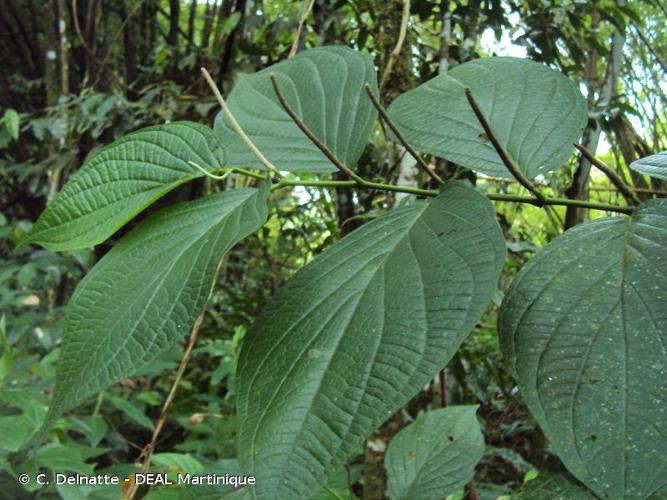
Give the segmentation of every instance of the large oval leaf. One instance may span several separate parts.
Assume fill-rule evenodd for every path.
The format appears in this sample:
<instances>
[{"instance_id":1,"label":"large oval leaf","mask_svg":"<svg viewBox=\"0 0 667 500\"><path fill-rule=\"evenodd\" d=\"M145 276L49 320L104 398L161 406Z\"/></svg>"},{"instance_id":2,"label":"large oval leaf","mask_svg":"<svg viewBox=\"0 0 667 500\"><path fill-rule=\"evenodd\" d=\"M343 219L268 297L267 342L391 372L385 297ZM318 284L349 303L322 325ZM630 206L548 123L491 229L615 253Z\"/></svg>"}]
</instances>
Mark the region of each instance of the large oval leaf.
<instances>
[{"instance_id":1,"label":"large oval leaf","mask_svg":"<svg viewBox=\"0 0 667 500\"><path fill-rule=\"evenodd\" d=\"M572 144L579 139L586 121L587 114L585 101L573 83L560 73L534 61L507 57L474 60L455 67L397 98L387 110L414 148L423 152L436 155L470 169L490 175L507 177L511 175L497 154L473 112L464 93L465 86L470 89L496 136L527 177L532 178L563 165L573 150Z\"/></svg>"},{"instance_id":2,"label":"large oval leaf","mask_svg":"<svg viewBox=\"0 0 667 500\"><path fill-rule=\"evenodd\" d=\"M387 450L384 463L387 471L389 495L391 499L428 500L445 497L463 486L473 478L475 467L481 458L484 451L484 439L475 415L477 406L457 406L430 411L421 415L411 424L399 432L391 441Z\"/></svg>"},{"instance_id":3,"label":"large oval leaf","mask_svg":"<svg viewBox=\"0 0 667 500\"><path fill-rule=\"evenodd\" d=\"M223 145L212 130L202 125L190 122L175 122L140 130L117 140L93 155L69 180L62 190L39 218L23 243L37 243L52 251L62 251L90 247L104 241L143 209L174 188L204 174L187 162L192 160L207 170L213 170L225 165L225 155Z\"/></svg>"},{"instance_id":4,"label":"large oval leaf","mask_svg":"<svg viewBox=\"0 0 667 500\"><path fill-rule=\"evenodd\" d=\"M667 180L667 150L641 159L633 162L630 164L630 168L636 171L649 176L664 180Z\"/></svg>"},{"instance_id":5,"label":"large oval leaf","mask_svg":"<svg viewBox=\"0 0 667 500\"><path fill-rule=\"evenodd\" d=\"M244 472L258 477L254 495L261 498L309 498L371 432L411 398L445 365L483 313L494 293L505 254L505 245L490 202L466 183L449 183L439 197L397 209L363 226L335 244L294 275L265 308L249 332L241 349L238 371L239 459Z\"/></svg>"},{"instance_id":6,"label":"large oval leaf","mask_svg":"<svg viewBox=\"0 0 667 500\"><path fill-rule=\"evenodd\" d=\"M255 74L241 76L229 96L228 104L232 113L243 129L271 162L281 170L317 172L335 171L335 167L292 121L277 99L269 75L275 73L282 92L292 107L312 132L341 160L351 168L355 166L368 140L378 114L365 92L364 86L367 82L377 91L376 75L372 60L369 55L344 47L329 46L303 51L292 59L274 65ZM214 128L228 147L230 166L249 166L264 168L234 132L223 113L219 113Z\"/></svg>"},{"instance_id":7,"label":"large oval leaf","mask_svg":"<svg viewBox=\"0 0 667 500\"><path fill-rule=\"evenodd\" d=\"M523 397L559 456L573 474L603 498L645 498L667 482L667 356L667 200L655 200L637 209L633 216L597 220L576 227L555 240L525 266L514 281L505 299L500 320L500 331L503 350L518 379Z\"/></svg>"},{"instance_id":8,"label":"large oval leaf","mask_svg":"<svg viewBox=\"0 0 667 500\"><path fill-rule=\"evenodd\" d=\"M227 191L165 209L146 220L117 243L80 283L68 305L65 316L61 355L57 367L56 384L48 422L79 401L134 373L180 339L190 330L208 298L216 270L224 254L237 242L262 226L267 216L266 200L268 187L259 190L250 188Z\"/></svg>"}]
</instances>

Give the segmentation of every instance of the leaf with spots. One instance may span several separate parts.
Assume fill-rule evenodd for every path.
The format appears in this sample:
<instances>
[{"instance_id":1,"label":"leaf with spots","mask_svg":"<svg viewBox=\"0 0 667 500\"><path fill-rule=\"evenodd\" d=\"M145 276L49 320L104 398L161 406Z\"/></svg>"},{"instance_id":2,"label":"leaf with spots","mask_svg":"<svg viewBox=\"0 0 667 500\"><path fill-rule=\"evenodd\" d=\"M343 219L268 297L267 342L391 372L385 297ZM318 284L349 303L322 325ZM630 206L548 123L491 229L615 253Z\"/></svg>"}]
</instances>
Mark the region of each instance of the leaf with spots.
<instances>
[{"instance_id":1,"label":"leaf with spots","mask_svg":"<svg viewBox=\"0 0 667 500\"><path fill-rule=\"evenodd\" d=\"M364 89L366 83L370 84L377 95L377 83L372 58L367 54L340 46L326 46L305 51L290 59L253 74L240 76L228 99L230 110L245 132L272 163L281 170L309 172L329 172L337 170L318 148L306 137L280 105L270 80L270 73L275 73L281 90L290 105L306 125L337 157L351 168L356 165L369 139L377 114ZM220 113L216 119L214 128L228 148L230 166L265 168L251 153L232 128L224 114Z\"/></svg>"},{"instance_id":2,"label":"leaf with spots","mask_svg":"<svg viewBox=\"0 0 667 500\"><path fill-rule=\"evenodd\" d=\"M557 453L571 473L602 498L645 498L667 484L667 383L667 200L660 199L641 204L632 216L596 220L575 227L553 241L524 267L514 281L503 303L499 325L502 349L517 379L524 399Z\"/></svg>"},{"instance_id":3,"label":"leaf with spots","mask_svg":"<svg viewBox=\"0 0 667 500\"><path fill-rule=\"evenodd\" d=\"M206 126L190 122L176 122L143 129L121 138L92 155L70 179L39 218L22 244L36 243L51 251L63 251L91 247L104 241L145 208L170 191L184 183L204 175L201 171L187 163L191 160L207 170L215 170L225 165L225 150L215 133Z\"/></svg>"},{"instance_id":4,"label":"leaf with spots","mask_svg":"<svg viewBox=\"0 0 667 500\"><path fill-rule=\"evenodd\" d=\"M398 433L390 442L384 462L387 471L389 495L392 500L427 500L446 497L465 485L473 478L475 467L481 458L484 451L484 439L476 415L477 406L454 406L426 412L421 415L412 423Z\"/></svg>"},{"instance_id":5,"label":"leaf with spots","mask_svg":"<svg viewBox=\"0 0 667 500\"><path fill-rule=\"evenodd\" d=\"M594 500L598 498L582 485L574 482L569 478L563 475L545 470L541 470L537 476L525 483L518 494L511 497L517 500Z\"/></svg>"},{"instance_id":6,"label":"leaf with spots","mask_svg":"<svg viewBox=\"0 0 667 500\"><path fill-rule=\"evenodd\" d=\"M584 99L574 84L562 74L532 60L504 57L496 57L471 61L455 67L449 71L398 97L387 110L409 143L422 152L438 156L475 171L494 176L512 177L489 140L465 97L464 88L469 88L499 141L527 177L531 179L563 165L573 150L573 145L580 137L587 119L587 109Z\"/></svg>"},{"instance_id":7,"label":"leaf with spots","mask_svg":"<svg viewBox=\"0 0 667 500\"><path fill-rule=\"evenodd\" d=\"M292 277L262 311L244 340L238 363L238 452L242 470L258 479L252 494L258 498L310 498L373 430L409 401L448 361L482 315L494 295L505 255L505 244L490 201L467 183L453 181L435 198L396 209L354 231L330 247Z\"/></svg>"},{"instance_id":8,"label":"leaf with spots","mask_svg":"<svg viewBox=\"0 0 667 500\"><path fill-rule=\"evenodd\" d=\"M55 390L47 419L47 424L78 402L123 379L131 376L189 332L208 298L217 269L225 253L240 240L260 228L266 220L268 186L265 182L260 189L248 188L222 192L191 202L182 203L163 210L149 218L120 240L80 282L66 310L61 352L57 367Z\"/></svg>"}]
</instances>

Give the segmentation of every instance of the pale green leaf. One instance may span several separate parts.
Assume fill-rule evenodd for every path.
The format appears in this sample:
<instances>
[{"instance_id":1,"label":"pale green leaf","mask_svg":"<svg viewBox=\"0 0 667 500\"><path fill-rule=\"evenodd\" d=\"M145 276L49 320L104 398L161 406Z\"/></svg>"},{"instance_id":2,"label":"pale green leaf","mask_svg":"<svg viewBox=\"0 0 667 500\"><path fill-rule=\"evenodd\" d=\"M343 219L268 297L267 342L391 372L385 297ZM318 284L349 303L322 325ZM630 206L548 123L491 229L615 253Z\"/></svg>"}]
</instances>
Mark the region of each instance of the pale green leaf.
<instances>
[{"instance_id":1,"label":"pale green leaf","mask_svg":"<svg viewBox=\"0 0 667 500\"><path fill-rule=\"evenodd\" d=\"M667 151L663 151L658 153L633 162L630 164L630 168L638 172L658 179L667 180Z\"/></svg>"},{"instance_id":2,"label":"pale green leaf","mask_svg":"<svg viewBox=\"0 0 667 500\"><path fill-rule=\"evenodd\" d=\"M275 73L282 92L287 100L309 129L345 163L351 168L355 166L369 139L377 114L364 89L364 84L369 83L377 94L376 74L371 56L342 46L328 46L305 51L290 59L253 74L240 76L228 99L230 109L242 128L271 162L282 171L333 172L335 167L292 121L277 99L270 78L270 72ZM227 147L230 166L265 168L257 160L229 125L224 114L220 113L215 120L215 129Z\"/></svg>"},{"instance_id":3,"label":"pale green leaf","mask_svg":"<svg viewBox=\"0 0 667 500\"><path fill-rule=\"evenodd\" d=\"M227 191L191 202L182 203L156 213L119 241L79 284L66 310L61 355L58 362L55 389L47 420L51 421L66 409L112 384L139 371L188 333L208 298L216 270L224 254L237 242L261 227L267 216L266 198L269 185L263 184L260 190L250 188Z\"/></svg>"},{"instance_id":4,"label":"pale green leaf","mask_svg":"<svg viewBox=\"0 0 667 500\"><path fill-rule=\"evenodd\" d=\"M56 472L62 473L67 472L74 472L85 475L91 475L94 469L93 465L86 463L81 451L77 448L56 443L52 443L44 446L37 450L34 455L34 461L41 466L52 469Z\"/></svg>"},{"instance_id":5,"label":"pale green leaf","mask_svg":"<svg viewBox=\"0 0 667 500\"><path fill-rule=\"evenodd\" d=\"M333 245L291 278L264 309L243 341L238 366L238 458L244 472L258 477L253 494L260 498L309 498L339 468L365 437L415 395L450 359L492 299L505 255L505 245L491 203L467 183L451 182L437 198L399 208L367 224Z\"/></svg>"},{"instance_id":6,"label":"pale green leaf","mask_svg":"<svg viewBox=\"0 0 667 500\"><path fill-rule=\"evenodd\" d=\"M224 148L213 131L204 125L188 122L174 122L137 131L114 142L93 155L83 165L68 181L62 190L39 218L22 244L37 243L52 251L60 251L91 247L104 241L132 218L159 198L180 185L204 174L187 162L191 160L207 170L217 169L224 165L225 157Z\"/></svg>"},{"instance_id":7,"label":"pale green leaf","mask_svg":"<svg viewBox=\"0 0 667 500\"><path fill-rule=\"evenodd\" d=\"M398 433L390 442L384 462L387 471L389 495L391 499L429 500L447 496L463 486L473 478L475 467L481 458L484 451L484 440L476 416L476 406L455 406L427 412L421 415L412 423Z\"/></svg>"},{"instance_id":8,"label":"pale green leaf","mask_svg":"<svg viewBox=\"0 0 667 500\"><path fill-rule=\"evenodd\" d=\"M29 418L24 415L11 415L9 416L0 416L0 428L3 432L0 432L0 450L7 452L15 452L22 448L29 440L36 428L35 424L31 422Z\"/></svg>"},{"instance_id":9,"label":"pale green leaf","mask_svg":"<svg viewBox=\"0 0 667 500\"><path fill-rule=\"evenodd\" d=\"M195 458L189 455L177 453L159 453L153 455L152 462L153 465L161 469L168 471L173 471L192 474L200 474L204 469L202 463Z\"/></svg>"},{"instance_id":10,"label":"pale green leaf","mask_svg":"<svg viewBox=\"0 0 667 500\"><path fill-rule=\"evenodd\" d=\"M521 270L505 298L499 326L503 351L518 380L524 399L560 458L572 474L603 498L645 498L667 483L667 376L667 200L654 200L639 207L632 216L595 220L571 229L551 243Z\"/></svg>"},{"instance_id":11,"label":"pale green leaf","mask_svg":"<svg viewBox=\"0 0 667 500\"><path fill-rule=\"evenodd\" d=\"M8 132L10 137L14 140L18 139L20 131L20 116L15 110L10 108L5 111L3 118L6 129Z\"/></svg>"},{"instance_id":12,"label":"pale green leaf","mask_svg":"<svg viewBox=\"0 0 667 500\"><path fill-rule=\"evenodd\" d=\"M465 97L464 88L469 88L498 139L529 179L565 164L581 134L587 118L586 104L576 86L559 72L531 60L506 57L473 60L455 67L449 71L398 97L389 108L390 117L396 122L410 144L420 151L438 156L475 171L494 176L512 177L494 149Z\"/></svg>"}]
</instances>

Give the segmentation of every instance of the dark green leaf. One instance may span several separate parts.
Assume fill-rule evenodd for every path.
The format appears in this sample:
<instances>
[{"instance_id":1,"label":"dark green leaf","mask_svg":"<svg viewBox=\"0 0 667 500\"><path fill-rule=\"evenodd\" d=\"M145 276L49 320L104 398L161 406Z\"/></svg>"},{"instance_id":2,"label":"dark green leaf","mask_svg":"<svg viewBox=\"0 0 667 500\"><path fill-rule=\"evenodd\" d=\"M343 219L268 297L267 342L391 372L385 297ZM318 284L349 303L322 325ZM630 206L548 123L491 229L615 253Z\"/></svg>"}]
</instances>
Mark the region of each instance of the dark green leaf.
<instances>
[{"instance_id":1,"label":"dark green leaf","mask_svg":"<svg viewBox=\"0 0 667 500\"><path fill-rule=\"evenodd\" d=\"M575 85L562 74L543 65L529 60L503 57L476 60L460 65L396 99L389 108L390 117L398 124L409 143L422 152L436 155L470 169L490 175L512 177L490 142L464 95L464 87L469 88L498 139L529 179L563 165L573 150L573 143L579 139L586 121L587 114L585 101Z\"/></svg>"},{"instance_id":2,"label":"dark green leaf","mask_svg":"<svg viewBox=\"0 0 667 500\"><path fill-rule=\"evenodd\" d=\"M667 483L667 405L667 273L667 200L654 200L636 209L634 216L597 220L575 227L556 239L524 267L513 283L505 299L499 324L503 351L517 377L524 398L553 447L571 473L603 498L645 498Z\"/></svg>"},{"instance_id":3,"label":"dark green leaf","mask_svg":"<svg viewBox=\"0 0 667 500\"><path fill-rule=\"evenodd\" d=\"M332 46L317 48L302 52L290 60L279 63L257 73L240 77L228 99L230 110L243 129L271 162L281 170L317 172L334 171L335 167L292 121L278 101L269 77L271 72L275 73L282 92L291 106L314 134L351 168L355 166L369 139L377 114L363 87L367 82L377 91L376 75L372 60L369 55L344 47ZM228 149L230 166L251 166L264 169L229 125L224 114L220 113L215 122L215 129Z\"/></svg>"},{"instance_id":4,"label":"dark green leaf","mask_svg":"<svg viewBox=\"0 0 667 500\"><path fill-rule=\"evenodd\" d=\"M61 354L58 364L55 389L47 421L51 421L66 409L112 384L137 372L180 339L189 331L208 298L216 270L224 254L237 242L261 227L267 216L266 198L268 186L264 185L260 190L250 188L227 191L165 209L146 220L121 240L89 273L80 283L68 305L65 319Z\"/></svg>"},{"instance_id":5,"label":"dark green leaf","mask_svg":"<svg viewBox=\"0 0 667 500\"><path fill-rule=\"evenodd\" d=\"M481 458L484 451L484 439L475 415L477 406L455 406L427 412L421 415L411 424L399 432L390 442L384 462L387 471L389 495L391 499L427 500L444 497L456 491L472 479L476 465Z\"/></svg>"},{"instance_id":6,"label":"dark green leaf","mask_svg":"<svg viewBox=\"0 0 667 500\"><path fill-rule=\"evenodd\" d=\"M191 160L207 170L214 170L224 165L225 156L223 147L211 129L199 124L188 122L177 122L140 130L121 138L93 155L69 180L65 186L40 217L22 244L37 243L52 251L60 251L91 247L104 241L138 213L177 186L203 175L200 171L187 163Z\"/></svg>"},{"instance_id":7,"label":"dark green leaf","mask_svg":"<svg viewBox=\"0 0 667 500\"><path fill-rule=\"evenodd\" d=\"M399 208L361 227L329 248L287 282L260 315L242 345L238 368L239 461L245 473L258 477L254 494L261 498L306 498L316 493L331 473L338 469L365 437L409 400L450 359L492 299L505 255L505 244L490 202L466 183L452 182L436 198Z\"/></svg>"}]
</instances>

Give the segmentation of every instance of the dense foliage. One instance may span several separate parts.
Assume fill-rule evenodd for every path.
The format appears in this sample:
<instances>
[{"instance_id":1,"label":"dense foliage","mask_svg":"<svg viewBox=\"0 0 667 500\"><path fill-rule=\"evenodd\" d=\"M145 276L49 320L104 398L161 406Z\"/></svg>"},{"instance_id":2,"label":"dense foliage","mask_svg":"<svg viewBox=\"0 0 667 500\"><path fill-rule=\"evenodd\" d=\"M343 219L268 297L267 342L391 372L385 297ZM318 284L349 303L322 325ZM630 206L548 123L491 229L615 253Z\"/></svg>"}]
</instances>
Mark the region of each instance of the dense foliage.
<instances>
[{"instance_id":1,"label":"dense foliage","mask_svg":"<svg viewBox=\"0 0 667 500\"><path fill-rule=\"evenodd\" d=\"M667 333L667 205L665 201L665 9L660 2L344 2L266 3L137 0L115 3L54 0L11 5L0 16L9 43L0 52L5 67L0 130L0 306L0 481L4 496L82 498L228 496L259 498L499 498L659 498L665 494ZM229 474L256 478L256 485L169 486L140 484L146 470L168 474ZM108 474L129 480L117 485L56 485L56 474ZM497 51L522 51L528 58L498 57Z\"/></svg>"}]
</instances>

